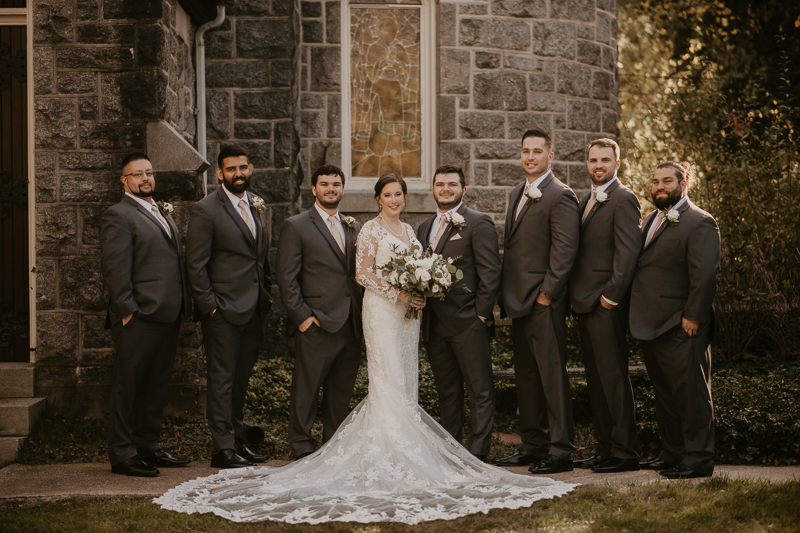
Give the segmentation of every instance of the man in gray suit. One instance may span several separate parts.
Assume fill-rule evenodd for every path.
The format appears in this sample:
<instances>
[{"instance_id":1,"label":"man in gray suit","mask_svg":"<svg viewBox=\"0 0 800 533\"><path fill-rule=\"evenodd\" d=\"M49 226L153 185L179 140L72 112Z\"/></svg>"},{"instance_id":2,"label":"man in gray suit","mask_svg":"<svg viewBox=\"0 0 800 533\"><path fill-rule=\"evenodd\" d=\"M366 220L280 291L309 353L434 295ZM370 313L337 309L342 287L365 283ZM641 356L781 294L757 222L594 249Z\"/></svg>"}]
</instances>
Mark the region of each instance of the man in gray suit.
<instances>
[{"instance_id":1,"label":"man in gray suit","mask_svg":"<svg viewBox=\"0 0 800 533\"><path fill-rule=\"evenodd\" d=\"M208 375L207 394L207 416L213 441L212 468L230 468L252 466L254 462L263 462L265 457L250 450L244 441L242 428L246 389L263 340L263 326L271 306L271 281L268 257L270 231L267 211L262 198L247 192L253 168L243 148L232 144L219 152L217 175L220 181L218 190L195 204L191 212L188 227L186 251L187 272L195 305L195 320L201 320Z\"/></svg>"},{"instance_id":2,"label":"man in gray suit","mask_svg":"<svg viewBox=\"0 0 800 533\"><path fill-rule=\"evenodd\" d=\"M323 442L329 440L350 411L350 401L361 360L361 343L362 329L361 314L362 290L355 280L355 243L360 226L352 217L342 216L337 208L344 194L345 177L341 169L333 165L324 165L316 170L311 177L312 192L316 203L308 210L285 220L280 233L277 256L277 282L281 299L288 317L288 332L295 340L295 362L290 395L289 443L294 457L298 459L315 452L317 444L311 433L317 413L319 391L323 389L322 408Z\"/></svg>"},{"instance_id":3,"label":"man in gray suit","mask_svg":"<svg viewBox=\"0 0 800 533\"><path fill-rule=\"evenodd\" d=\"M174 457L159 447L162 413L174 360L182 316L188 313L191 305L182 256L181 244L177 228L170 214L172 207L168 204L157 205L152 198L155 187L155 174L151 163L145 154L135 153L123 159L121 179L125 193L123 200L103 212L100 231L102 275L110 296L105 329L110 329L117 348L111 396L108 451L113 473L151 478L159 473L156 467L186 466L191 461Z\"/></svg>"},{"instance_id":4,"label":"man in gray suit","mask_svg":"<svg viewBox=\"0 0 800 533\"><path fill-rule=\"evenodd\" d=\"M489 330L493 323L493 309L500 285L501 269L496 228L490 216L468 208L461 199L467 190L463 170L456 165L443 165L435 171L432 190L439 210L419 226L418 237L423 247L443 256L456 258L454 265L463 272L462 287L457 287L449 292L444 300L430 298L422 316L423 334L439 397L440 423L456 439L461 443L464 418L464 387L465 383L470 404L471 426L468 448L473 455L485 461L489 453L495 409L492 368L489 350Z\"/></svg>"},{"instance_id":5,"label":"man in gray suit","mask_svg":"<svg viewBox=\"0 0 800 533\"><path fill-rule=\"evenodd\" d=\"M569 283L570 304L577 315L595 433L598 446L595 456L580 463L600 474L639 470L638 460L640 449L635 421L632 389L628 373L628 349L626 336L629 290L641 245L641 217L639 203L634 193L620 182L616 174L620 164L619 147L612 139L596 139L588 145L587 164L592 184L591 193L584 198L579 211L582 217L579 250Z\"/></svg>"},{"instance_id":6,"label":"man in gray suit","mask_svg":"<svg viewBox=\"0 0 800 533\"><path fill-rule=\"evenodd\" d=\"M495 463L502 466L534 465L529 471L539 474L549 474L573 470L572 461L574 430L569 382L566 370L566 349L567 281L578 251L579 233L578 201L573 191L554 176L550 168L553 157L552 142L547 132L535 129L523 134L521 163L527 179L512 190L509 199L505 228L505 244L500 302L502 312L513 319L512 326L515 371L522 445L514 454Z\"/></svg>"},{"instance_id":7,"label":"man in gray suit","mask_svg":"<svg viewBox=\"0 0 800 533\"><path fill-rule=\"evenodd\" d=\"M714 468L714 435L710 375L710 344L713 328L712 304L716 288L716 277L720 260L720 234L714 218L691 202L687 195L692 179L690 167L666 161L656 168L652 184L652 200L657 209L645 219L641 237L643 245L633 280L631 296L630 325L632 336L641 341L646 366L656 394L656 413L662 448L659 459L646 465L661 470L661 475L671 479L711 476Z\"/></svg>"}]
</instances>

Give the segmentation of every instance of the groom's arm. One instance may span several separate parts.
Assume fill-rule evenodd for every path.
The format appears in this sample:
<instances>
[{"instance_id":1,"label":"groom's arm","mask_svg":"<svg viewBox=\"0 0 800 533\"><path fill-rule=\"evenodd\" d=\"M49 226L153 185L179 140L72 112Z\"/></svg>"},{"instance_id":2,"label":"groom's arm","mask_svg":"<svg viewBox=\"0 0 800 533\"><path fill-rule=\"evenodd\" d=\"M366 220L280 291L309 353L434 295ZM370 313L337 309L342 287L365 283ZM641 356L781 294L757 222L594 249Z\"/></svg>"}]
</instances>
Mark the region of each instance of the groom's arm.
<instances>
[{"instance_id":1,"label":"groom's arm","mask_svg":"<svg viewBox=\"0 0 800 533\"><path fill-rule=\"evenodd\" d=\"M297 229L288 218L282 226L278 244L276 267L276 279L281 300L286 310L287 315L294 326L298 326L302 324L312 315L312 311L304 301L298 277L302 268L303 260L302 238Z\"/></svg>"},{"instance_id":2,"label":"groom's arm","mask_svg":"<svg viewBox=\"0 0 800 533\"><path fill-rule=\"evenodd\" d=\"M197 203L192 208L188 224L186 243L186 258L185 262L190 291L200 315L205 316L218 307L216 298L208 271L208 265L210 261L214 243L214 224L211 216L201 204Z\"/></svg>"},{"instance_id":3,"label":"groom's arm","mask_svg":"<svg viewBox=\"0 0 800 533\"><path fill-rule=\"evenodd\" d=\"M476 272L478 278L476 289L476 307L477 315L491 321L493 317L493 309L498 296L500 286L502 269L499 254L499 248L497 232L494 223L488 215L482 214L478 219L472 233L472 246Z\"/></svg>"}]
</instances>

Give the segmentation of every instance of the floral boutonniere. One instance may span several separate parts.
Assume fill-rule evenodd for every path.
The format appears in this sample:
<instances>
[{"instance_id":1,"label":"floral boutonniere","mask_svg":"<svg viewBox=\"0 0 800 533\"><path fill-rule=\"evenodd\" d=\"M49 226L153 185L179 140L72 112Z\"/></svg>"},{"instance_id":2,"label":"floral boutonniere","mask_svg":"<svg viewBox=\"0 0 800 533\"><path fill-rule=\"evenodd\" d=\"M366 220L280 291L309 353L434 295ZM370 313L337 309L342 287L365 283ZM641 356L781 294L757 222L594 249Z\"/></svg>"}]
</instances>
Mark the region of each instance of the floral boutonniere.
<instances>
[{"instance_id":1,"label":"floral boutonniere","mask_svg":"<svg viewBox=\"0 0 800 533\"><path fill-rule=\"evenodd\" d=\"M668 224L673 226L679 224L680 215L679 211L675 209L671 209L665 213L666 221Z\"/></svg>"},{"instance_id":2,"label":"floral boutonniere","mask_svg":"<svg viewBox=\"0 0 800 533\"><path fill-rule=\"evenodd\" d=\"M168 203L162 200L157 203L158 207L168 216L172 214L174 210L174 206L170 203Z\"/></svg>"},{"instance_id":3,"label":"floral boutonniere","mask_svg":"<svg viewBox=\"0 0 800 533\"><path fill-rule=\"evenodd\" d=\"M355 232L356 220L351 216L341 216L341 222L346 226L347 230L351 232Z\"/></svg>"},{"instance_id":4,"label":"floral boutonniere","mask_svg":"<svg viewBox=\"0 0 800 533\"><path fill-rule=\"evenodd\" d=\"M266 208L264 207L266 207L264 202L262 198L254 195L250 197L250 203L251 207L257 211L259 211Z\"/></svg>"},{"instance_id":5,"label":"floral boutonniere","mask_svg":"<svg viewBox=\"0 0 800 533\"><path fill-rule=\"evenodd\" d=\"M530 204L530 203L539 201L543 195L541 191L538 187L530 186L525 188L524 194L526 198L526 204Z\"/></svg>"},{"instance_id":6,"label":"floral boutonniere","mask_svg":"<svg viewBox=\"0 0 800 533\"><path fill-rule=\"evenodd\" d=\"M609 198L608 194L604 191L597 191L596 194L595 199L597 204L601 205L605 204L608 200Z\"/></svg>"},{"instance_id":7,"label":"floral boutonniere","mask_svg":"<svg viewBox=\"0 0 800 533\"><path fill-rule=\"evenodd\" d=\"M449 223L451 228L456 229L462 229L466 227L466 222L464 218L460 213L454 212L449 219Z\"/></svg>"}]
</instances>

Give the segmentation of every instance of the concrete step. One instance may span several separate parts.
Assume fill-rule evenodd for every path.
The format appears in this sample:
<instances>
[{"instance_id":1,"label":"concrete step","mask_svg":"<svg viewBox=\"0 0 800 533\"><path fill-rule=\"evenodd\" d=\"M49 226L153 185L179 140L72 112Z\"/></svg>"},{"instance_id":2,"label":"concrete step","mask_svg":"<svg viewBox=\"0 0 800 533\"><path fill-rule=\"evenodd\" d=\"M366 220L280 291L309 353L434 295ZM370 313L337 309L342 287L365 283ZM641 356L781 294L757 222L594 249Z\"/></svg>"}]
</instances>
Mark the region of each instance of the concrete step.
<instances>
[{"instance_id":1,"label":"concrete step","mask_svg":"<svg viewBox=\"0 0 800 533\"><path fill-rule=\"evenodd\" d=\"M0 437L21 436L25 436L29 435L40 418L45 414L46 404L46 398L6 398L0 400Z\"/></svg>"},{"instance_id":2,"label":"concrete step","mask_svg":"<svg viewBox=\"0 0 800 533\"><path fill-rule=\"evenodd\" d=\"M27 437L0 437L0 468L1 468L15 461L18 453Z\"/></svg>"},{"instance_id":3,"label":"concrete step","mask_svg":"<svg viewBox=\"0 0 800 533\"><path fill-rule=\"evenodd\" d=\"M34 383L35 365L28 363L0 363L0 398L30 398L34 397Z\"/></svg>"}]
</instances>

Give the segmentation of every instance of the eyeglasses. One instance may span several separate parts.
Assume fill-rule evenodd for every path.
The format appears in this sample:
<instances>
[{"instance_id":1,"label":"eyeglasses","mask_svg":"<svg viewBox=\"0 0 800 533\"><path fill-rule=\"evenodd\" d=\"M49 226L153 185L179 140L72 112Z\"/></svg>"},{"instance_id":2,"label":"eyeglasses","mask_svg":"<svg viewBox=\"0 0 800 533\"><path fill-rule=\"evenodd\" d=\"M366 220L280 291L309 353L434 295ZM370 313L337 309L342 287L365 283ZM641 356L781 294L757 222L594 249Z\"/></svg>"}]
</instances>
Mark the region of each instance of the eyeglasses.
<instances>
[{"instance_id":1,"label":"eyeglasses","mask_svg":"<svg viewBox=\"0 0 800 533\"><path fill-rule=\"evenodd\" d=\"M152 171L144 171L146 172L139 171L127 174L122 176L123 177L133 176L138 179L140 179L144 176L151 179L155 177L155 172L151 170Z\"/></svg>"}]
</instances>

